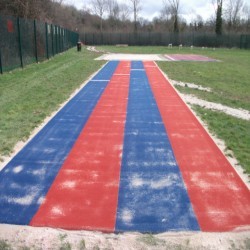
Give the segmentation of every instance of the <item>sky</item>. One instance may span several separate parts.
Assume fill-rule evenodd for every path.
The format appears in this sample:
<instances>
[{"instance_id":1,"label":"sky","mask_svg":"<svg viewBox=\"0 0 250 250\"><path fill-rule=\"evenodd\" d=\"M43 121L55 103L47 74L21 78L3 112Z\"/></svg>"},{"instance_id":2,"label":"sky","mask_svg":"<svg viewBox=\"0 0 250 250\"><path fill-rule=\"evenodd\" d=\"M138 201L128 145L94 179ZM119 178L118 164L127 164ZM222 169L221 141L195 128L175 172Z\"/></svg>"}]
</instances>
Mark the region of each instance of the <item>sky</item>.
<instances>
[{"instance_id":1,"label":"sky","mask_svg":"<svg viewBox=\"0 0 250 250\"><path fill-rule=\"evenodd\" d=\"M180 0L180 12L183 18L185 18L187 22L191 22L192 20L196 18L197 15L199 15L204 19L202 20L206 20L208 19L215 14L215 11L213 6L211 2L211 0ZM159 16L162 8L163 7L162 0L141 0L142 5L142 9L139 14L139 17L142 17L151 21L153 18ZM65 5L66 4L73 4L76 8L81 9L85 6L86 8L88 5L87 3L91 0L64 0ZM128 4L131 2L128 0L116 0L120 3L124 3Z\"/></svg>"}]
</instances>

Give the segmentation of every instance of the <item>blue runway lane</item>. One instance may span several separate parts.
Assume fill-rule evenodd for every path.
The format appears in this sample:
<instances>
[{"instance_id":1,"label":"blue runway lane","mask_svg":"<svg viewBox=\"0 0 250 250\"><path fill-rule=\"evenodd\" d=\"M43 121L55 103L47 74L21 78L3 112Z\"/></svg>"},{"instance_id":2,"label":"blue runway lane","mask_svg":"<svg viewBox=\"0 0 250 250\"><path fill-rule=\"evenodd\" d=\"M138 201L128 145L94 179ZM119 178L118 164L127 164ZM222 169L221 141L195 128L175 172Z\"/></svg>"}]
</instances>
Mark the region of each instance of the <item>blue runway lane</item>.
<instances>
[{"instance_id":1,"label":"blue runway lane","mask_svg":"<svg viewBox=\"0 0 250 250\"><path fill-rule=\"evenodd\" d=\"M193 211L182 177L178 166L174 157L172 149L163 123L146 75L142 62L132 62L130 84L129 97L125 130L119 194L116 225L116 231L162 232L171 230L175 231L180 230L199 230L199 226Z\"/></svg>"},{"instance_id":2,"label":"blue runway lane","mask_svg":"<svg viewBox=\"0 0 250 250\"><path fill-rule=\"evenodd\" d=\"M74 143L79 135L107 85L119 62L110 62L66 105L11 161L0 173L0 222L2 223L27 225L33 217L43 200Z\"/></svg>"}]
</instances>

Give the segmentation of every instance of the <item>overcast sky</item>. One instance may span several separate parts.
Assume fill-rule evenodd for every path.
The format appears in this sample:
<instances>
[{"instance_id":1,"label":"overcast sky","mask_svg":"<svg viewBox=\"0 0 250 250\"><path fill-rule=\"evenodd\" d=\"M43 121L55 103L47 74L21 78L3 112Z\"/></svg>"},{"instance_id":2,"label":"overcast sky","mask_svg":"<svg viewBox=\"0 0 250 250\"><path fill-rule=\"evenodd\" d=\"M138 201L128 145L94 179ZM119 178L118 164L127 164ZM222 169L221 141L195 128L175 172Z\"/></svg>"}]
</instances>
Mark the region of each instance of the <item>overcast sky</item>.
<instances>
[{"instance_id":1,"label":"overcast sky","mask_svg":"<svg viewBox=\"0 0 250 250\"><path fill-rule=\"evenodd\" d=\"M205 20L209 19L215 13L214 8L211 2L211 0L180 0L180 12L185 19L189 22L199 14ZM142 5L142 9L139 14L140 17L151 20L155 17L160 15L160 12L163 6L162 1L163 0L141 0ZM83 6L87 7L90 0L64 0L64 3L72 4L78 8L82 10ZM130 0L117 0L119 3L123 3L130 4Z\"/></svg>"}]
</instances>

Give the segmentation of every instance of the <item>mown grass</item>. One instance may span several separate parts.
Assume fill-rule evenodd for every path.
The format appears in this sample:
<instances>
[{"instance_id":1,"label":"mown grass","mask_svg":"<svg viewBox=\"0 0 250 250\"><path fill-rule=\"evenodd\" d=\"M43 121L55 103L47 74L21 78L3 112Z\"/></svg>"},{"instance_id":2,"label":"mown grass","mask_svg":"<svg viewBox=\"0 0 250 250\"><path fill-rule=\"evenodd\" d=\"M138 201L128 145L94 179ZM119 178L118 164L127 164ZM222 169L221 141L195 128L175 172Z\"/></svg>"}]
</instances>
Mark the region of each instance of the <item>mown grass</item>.
<instances>
[{"instance_id":1,"label":"mown grass","mask_svg":"<svg viewBox=\"0 0 250 250\"><path fill-rule=\"evenodd\" d=\"M245 169L246 173L250 174L250 156L249 158L250 152L250 122L245 120L237 119L223 113L209 110L197 106L193 106L195 111L208 125L209 130L214 132L217 136L224 141L228 150L233 151L234 155L237 159L242 167Z\"/></svg>"},{"instance_id":2,"label":"mown grass","mask_svg":"<svg viewBox=\"0 0 250 250\"><path fill-rule=\"evenodd\" d=\"M53 112L57 110L60 104L67 100L71 93L85 80L101 66L104 62L92 60L99 55L90 52L84 49L82 52L77 52L75 48L56 56L50 60L39 64L33 64L23 69L14 70L13 72L0 75L0 157L11 153L15 144L19 141L26 140L35 127L42 123L45 118Z\"/></svg>"}]
</instances>

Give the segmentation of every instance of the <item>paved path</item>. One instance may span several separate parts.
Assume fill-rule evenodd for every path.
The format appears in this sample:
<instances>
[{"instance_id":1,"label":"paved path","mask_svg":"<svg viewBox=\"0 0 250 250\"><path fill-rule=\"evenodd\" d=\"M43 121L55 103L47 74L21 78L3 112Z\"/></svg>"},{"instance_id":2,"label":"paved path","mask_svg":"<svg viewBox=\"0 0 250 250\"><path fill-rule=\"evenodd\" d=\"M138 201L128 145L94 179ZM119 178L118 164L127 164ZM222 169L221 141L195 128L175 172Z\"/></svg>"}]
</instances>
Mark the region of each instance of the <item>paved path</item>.
<instances>
[{"instance_id":1,"label":"paved path","mask_svg":"<svg viewBox=\"0 0 250 250\"><path fill-rule=\"evenodd\" d=\"M111 61L101 70L10 162L0 173L0 223L56 227L68 229L88 229L109 232L134 231L155 233L169 231L212 231L219 232L230 231L250 225L250 192L235 171L198 121L160 71L154 62L128 61Z\"/></svg>"}]
</instances>

